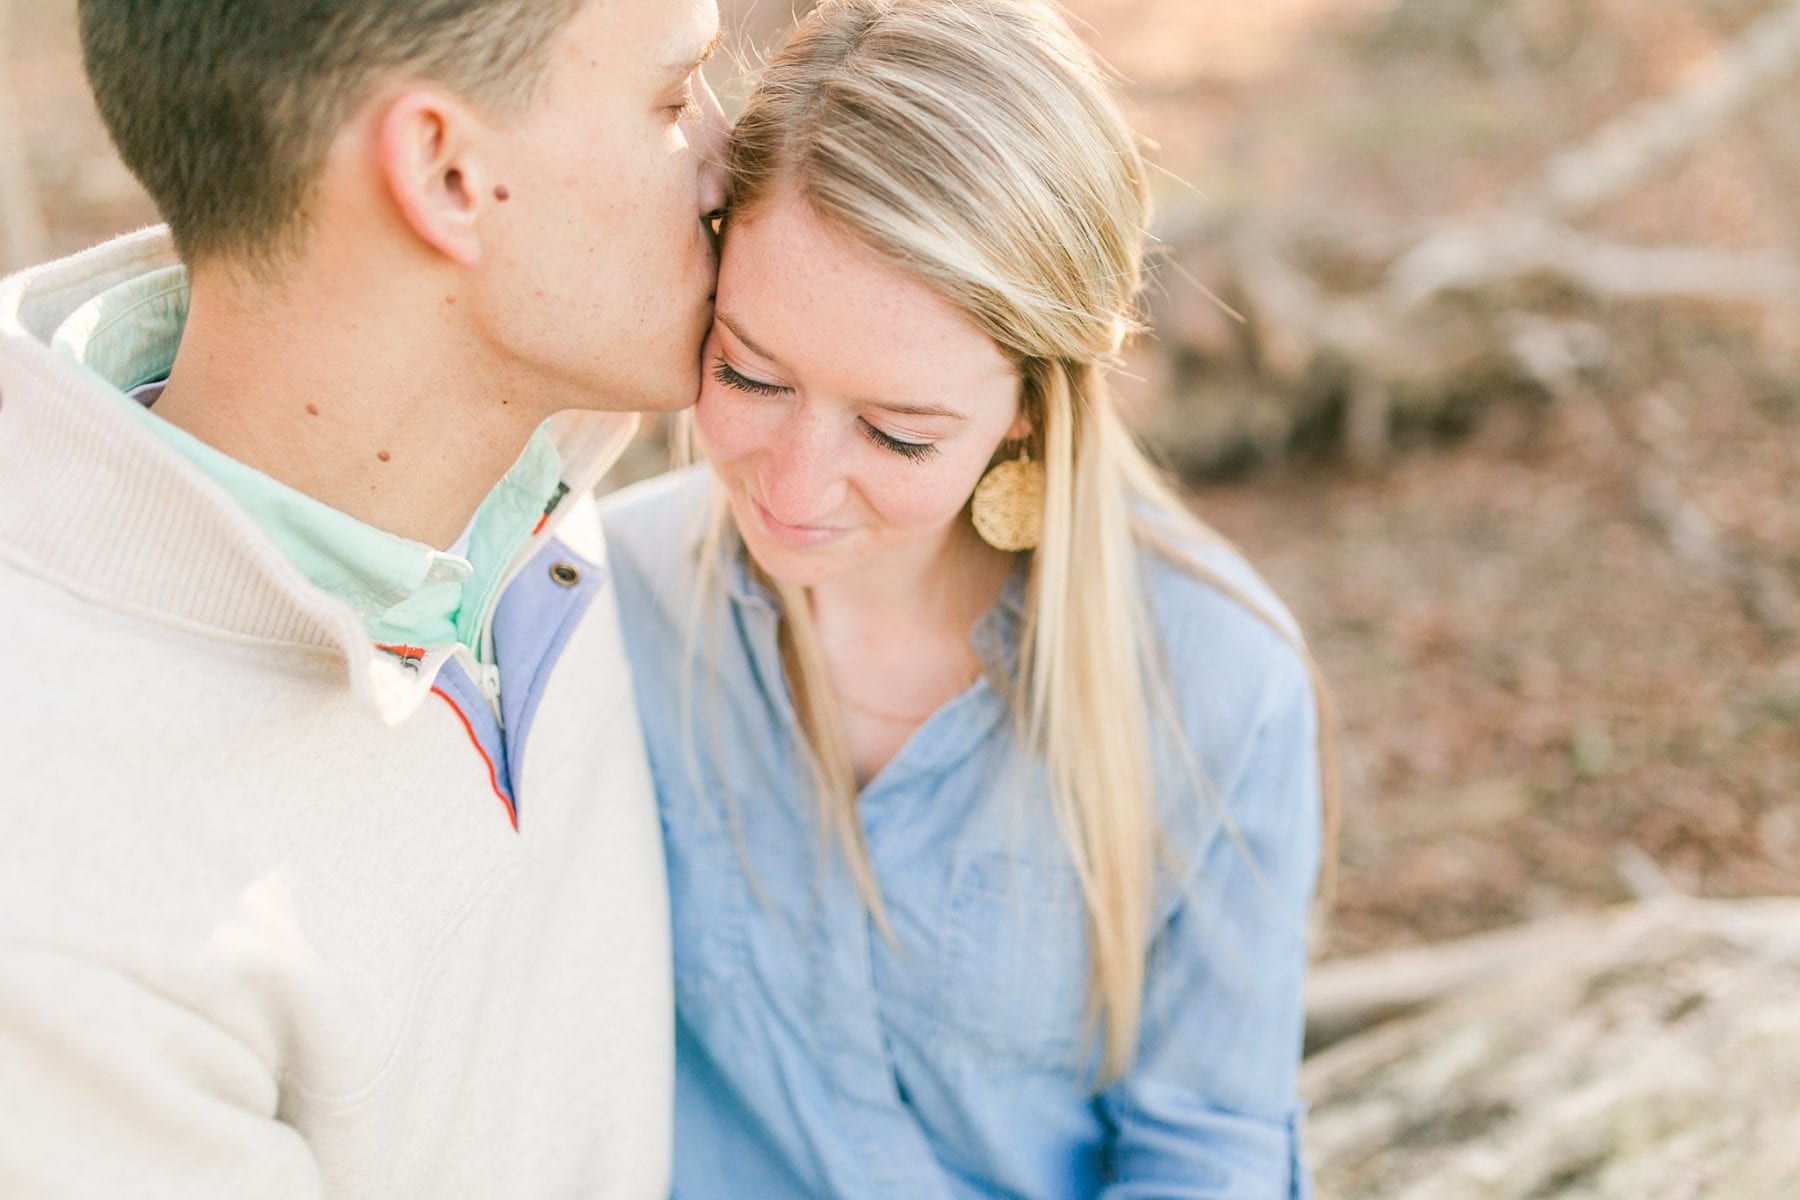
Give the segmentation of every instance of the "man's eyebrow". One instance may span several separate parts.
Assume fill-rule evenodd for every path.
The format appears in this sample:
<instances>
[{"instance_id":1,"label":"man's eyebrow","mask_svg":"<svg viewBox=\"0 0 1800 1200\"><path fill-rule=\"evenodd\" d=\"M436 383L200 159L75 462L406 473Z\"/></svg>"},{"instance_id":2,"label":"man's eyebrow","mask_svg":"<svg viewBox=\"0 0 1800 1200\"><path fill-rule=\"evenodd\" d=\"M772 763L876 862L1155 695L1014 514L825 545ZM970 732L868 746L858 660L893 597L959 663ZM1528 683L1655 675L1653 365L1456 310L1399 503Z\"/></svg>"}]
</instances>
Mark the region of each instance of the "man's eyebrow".
<instances>
[{"instance_id":1,"label":"man's eyebrow","mask_svg":"<svg viewBox=\"0 0 1800 1200\"><path fill-rule=\"evenodd\" d=\"M666 64L664 69L671 75L685 77L709 61L720 50L724 37L724 30L722 25L714 33L708 42L697 51L683 60Z\"/></svg>"}]
</instances>

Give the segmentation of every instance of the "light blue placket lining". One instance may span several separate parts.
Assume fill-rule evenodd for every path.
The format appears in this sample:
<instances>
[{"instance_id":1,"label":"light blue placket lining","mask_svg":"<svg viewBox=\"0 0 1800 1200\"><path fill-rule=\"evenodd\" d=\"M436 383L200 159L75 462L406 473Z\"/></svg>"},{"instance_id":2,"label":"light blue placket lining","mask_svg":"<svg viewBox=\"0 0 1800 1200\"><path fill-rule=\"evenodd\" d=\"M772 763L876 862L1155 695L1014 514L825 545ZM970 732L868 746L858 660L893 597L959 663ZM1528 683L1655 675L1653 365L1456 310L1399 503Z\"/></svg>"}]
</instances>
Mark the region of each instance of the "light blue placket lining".
<instances>
[{"instance_id":1,"label":"light blue placket lining","mask_svg":"<svg viewBox=\"0 0 1800 1200\"><path fill-rule=\"evenodd\" d=\"M187 269L176 265L155 271L104 291L79 308L57 330L51 346L122 395L137 398L131 407L145 414L151 429L217 482L235 499L311 582L349 604L362 617L372 642L425 648L459 643L483 659L480 631L517 554L527 544L558 492L561 459L546 429L536 430L522 455L478 509L465 538L467 556L451 553L378 529L318 501L225 454L147 410L171 368L189 308Z\"/></svg>"}]
</instances>

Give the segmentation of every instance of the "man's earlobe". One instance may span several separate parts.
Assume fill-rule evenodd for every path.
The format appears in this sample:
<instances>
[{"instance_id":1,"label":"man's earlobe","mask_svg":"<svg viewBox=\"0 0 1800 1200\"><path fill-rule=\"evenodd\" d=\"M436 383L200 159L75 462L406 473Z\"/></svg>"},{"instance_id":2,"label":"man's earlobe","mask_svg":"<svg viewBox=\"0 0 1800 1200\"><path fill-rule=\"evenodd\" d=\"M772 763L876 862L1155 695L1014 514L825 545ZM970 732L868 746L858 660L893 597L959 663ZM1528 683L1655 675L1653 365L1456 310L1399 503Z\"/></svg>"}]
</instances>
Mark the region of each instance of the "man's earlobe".
<instances>
[{"instance_id":1,"label":"man's earlobe","mask_svg":"<svg viewBox=\"0 0 1800 1200\"><path fill-rule=\"evenodd\" d=\"M422 88L407 92L389 102L379 121L379 159L388 192L400 215L422 241L463 266L472 266L480 261L482 248L479 225L482 200L478 167L473 160L470 143L476 119L466 108L439 91Z\"/></svg>"}]
</instances>

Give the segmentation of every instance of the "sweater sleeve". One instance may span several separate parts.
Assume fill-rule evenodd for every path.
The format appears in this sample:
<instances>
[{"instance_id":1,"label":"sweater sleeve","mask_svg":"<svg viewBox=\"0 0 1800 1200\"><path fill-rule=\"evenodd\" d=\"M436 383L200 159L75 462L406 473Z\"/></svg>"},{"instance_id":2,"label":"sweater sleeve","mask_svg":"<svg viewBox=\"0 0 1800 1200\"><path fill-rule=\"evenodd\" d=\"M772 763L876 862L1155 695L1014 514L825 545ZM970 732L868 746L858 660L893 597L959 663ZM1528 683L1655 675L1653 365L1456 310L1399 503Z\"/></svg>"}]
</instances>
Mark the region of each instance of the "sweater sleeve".
<instances>
[{"instance_id":1,"label":"sweater sleeve","mask_svg":"<svg viewBox=\"0 0 1800 1200\"><path fill-rule=\"evenodd\" d=\"M298 1132L277 1118L277 1078L249 1048L207 1018L107 963L36 945L0 942L0 1196L161 1197L252 1196L290 1200L323 1195L319 1172Z\"/></svg>"}]
</instances>

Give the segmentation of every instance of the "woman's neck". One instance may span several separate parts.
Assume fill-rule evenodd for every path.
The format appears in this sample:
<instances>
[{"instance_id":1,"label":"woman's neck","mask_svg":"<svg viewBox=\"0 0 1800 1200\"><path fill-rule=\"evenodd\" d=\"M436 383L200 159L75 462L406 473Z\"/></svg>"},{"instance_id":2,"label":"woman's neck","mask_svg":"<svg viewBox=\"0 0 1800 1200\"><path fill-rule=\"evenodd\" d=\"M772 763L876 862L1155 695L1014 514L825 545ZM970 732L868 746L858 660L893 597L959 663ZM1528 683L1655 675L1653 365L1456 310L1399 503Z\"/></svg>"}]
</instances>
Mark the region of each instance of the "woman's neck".
<instances>
[{"instance_id":1,"label":"woman's neck","mask_svg":"<svg viewBox=\"0 0 1800 1200\"><path fill-rule=\"evenodd\" d=\"M965 541L954 537L928 561L908 569L901 563L887 563L881 572L835 581L812 589L811 611L830 686L835 695L859 783L873 778L929 716L971 685L982 670L970 637L977 620L995 603L1014 560L978 542L971 533Z\"/></svg>"},{"instance_id":2,"label":"woman's neck","mask_svg":"<svg viewBox=\"0 0 1800 1200\"><path fill-rule=\"evenodd\" d=\"M891 556L872 568L822 582L810 589L812 610L816 621L844 627L857 626L866 634L880 637L884 629L915 634L934 631L953 633L966 639L976 620L995 602L1015 559L986 545L969 529L958 522L939 545L915 557Z\"/></svg>"}]
</instances>

